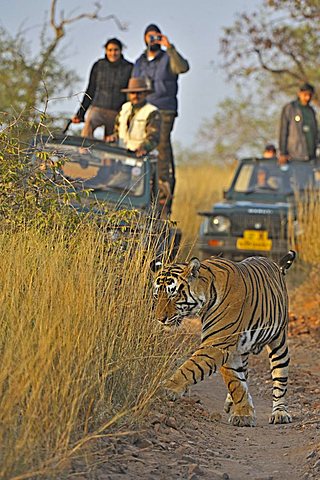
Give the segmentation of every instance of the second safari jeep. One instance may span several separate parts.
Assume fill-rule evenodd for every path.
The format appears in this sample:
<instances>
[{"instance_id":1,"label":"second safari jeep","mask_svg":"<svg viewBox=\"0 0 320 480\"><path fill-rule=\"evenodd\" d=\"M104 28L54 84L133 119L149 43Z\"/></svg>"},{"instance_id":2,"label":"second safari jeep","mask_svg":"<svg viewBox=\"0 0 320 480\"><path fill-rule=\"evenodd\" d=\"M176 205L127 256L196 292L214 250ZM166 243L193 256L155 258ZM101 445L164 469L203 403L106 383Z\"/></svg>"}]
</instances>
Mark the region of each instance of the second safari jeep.
<instances>
[{"instance_id":1,"label":"second safari jeep","mask_svg":"<svg viewBox=\"0 0 320 480\"><path fill-rule=\"evenodd\" d=\"M319 170L313 162L294 161L281 168L278 164L276 159L265 159L247 158L241 160L232 180L230 188L224 193L224 200L213 205L212 210L198 213L204 218L199 231L198 247L201 258L218 255L235 260L239 260L252 255L262 255L272 257L276 259L287 253L289 245L288 232L288 222L289 212L292 212L294 221L295 216L297 197L303 202L304 191L308 188L319 188Z\"/></svg>"}]
</instances>

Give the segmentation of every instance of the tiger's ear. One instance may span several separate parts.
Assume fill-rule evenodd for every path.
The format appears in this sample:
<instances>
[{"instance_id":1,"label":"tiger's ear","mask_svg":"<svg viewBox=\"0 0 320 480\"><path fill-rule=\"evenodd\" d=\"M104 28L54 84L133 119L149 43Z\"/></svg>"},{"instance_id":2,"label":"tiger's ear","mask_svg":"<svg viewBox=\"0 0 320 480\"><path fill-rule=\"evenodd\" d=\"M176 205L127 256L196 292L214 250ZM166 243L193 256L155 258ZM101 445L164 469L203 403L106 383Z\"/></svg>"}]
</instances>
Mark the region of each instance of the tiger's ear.
<instances>
[{"instance_id":1,"label":"tiger's ear","mask_svg":"<svg viewBox=\"0 0 320 480\"><path fill-rule=\"evenodd\" d=\"M153 273L155 273L163 267L163 266L162 262L158 259L155 259L150 262L150 268Z\"/></svg>"},{"instance_id":2,"label":"tiger's ear","mask_svg":"<svg viewBox=\"0 0 320 480\"><path fill-rule=\"evenodd\" d=\"M197 278L199 274L199 271L201 264L200 260L196 257L193 257L189 262L187 266L187 271L191 278Z\"/></svg>"}]
</instances>

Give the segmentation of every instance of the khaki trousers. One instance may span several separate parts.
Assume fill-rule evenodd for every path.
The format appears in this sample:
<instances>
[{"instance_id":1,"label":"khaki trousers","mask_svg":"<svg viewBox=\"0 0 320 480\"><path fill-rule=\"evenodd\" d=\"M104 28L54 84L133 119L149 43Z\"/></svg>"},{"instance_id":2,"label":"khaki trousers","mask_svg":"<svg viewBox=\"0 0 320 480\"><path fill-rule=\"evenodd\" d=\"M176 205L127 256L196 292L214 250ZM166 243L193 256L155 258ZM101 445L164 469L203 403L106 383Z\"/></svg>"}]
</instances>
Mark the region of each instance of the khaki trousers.
<instances>
[{"instance_id":1,"label":"khaki trousers","mask_svg":"<svg viewBox=\"0 0 320 480\"><path fill-rule=\"evenodd\" d=\"M106 109L99 107L91 106L88 111L86 115L85 123L80 136L91 138L93 138L94 130L98 127L103 126L105 131L105 137L113 133L115 119L118 112L113 110Z\"/></svg>"}]
</instances>

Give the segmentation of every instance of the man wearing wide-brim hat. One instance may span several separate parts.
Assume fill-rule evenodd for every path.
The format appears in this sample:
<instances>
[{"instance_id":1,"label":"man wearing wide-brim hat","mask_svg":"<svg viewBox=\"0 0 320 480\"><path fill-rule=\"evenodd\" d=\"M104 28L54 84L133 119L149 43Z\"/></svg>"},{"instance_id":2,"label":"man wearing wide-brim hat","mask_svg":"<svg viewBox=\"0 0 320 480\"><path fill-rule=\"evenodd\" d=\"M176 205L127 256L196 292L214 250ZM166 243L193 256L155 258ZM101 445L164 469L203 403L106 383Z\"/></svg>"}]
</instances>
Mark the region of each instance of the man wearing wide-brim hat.
<instances>
[{"instance_id":1,"label":"man wearing wide-brim hat","mask_svg":"<svg viewBox=\"0 0 320 480\"><path fill-rule=\"evenodd\" d=\"M160 129L161 119L160 114L157 108L146 100L147 95L151 93L152 89L145 79L140 77L130 78L127 88L121 89L122 92L127 93L129 101L124 103L115 121L114 132L106 138L106 142L117 142L119 146L135 152L138 157L145 155L157 147L160 137Z\"/></svg>"}]
</instances>

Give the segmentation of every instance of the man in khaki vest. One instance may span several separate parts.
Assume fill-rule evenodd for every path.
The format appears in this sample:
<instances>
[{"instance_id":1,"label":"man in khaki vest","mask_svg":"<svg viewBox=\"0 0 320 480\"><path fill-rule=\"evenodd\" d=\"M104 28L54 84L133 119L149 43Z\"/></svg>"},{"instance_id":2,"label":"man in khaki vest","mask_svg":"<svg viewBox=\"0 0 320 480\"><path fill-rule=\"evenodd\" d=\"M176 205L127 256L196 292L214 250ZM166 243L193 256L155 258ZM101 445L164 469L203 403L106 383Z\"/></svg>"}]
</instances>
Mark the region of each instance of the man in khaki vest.
<instances>
[{"instance_id":1,"label":"man in khaki vest","mask_svg":"<svg viewBox=\"0 0 320 480\"><path fill-rule=\"evenodd\" d=\"M160 128L161 118L158 108L147 102L146 97L152 90L146 82L144 78L137 77L129 79L128 87L120 91L128 94L129 101L124 103L119 113L116 118L113 134L106 137L106 142L117 142L119 146L135 152L138 157L145 155L157 147L160 137Z\"/></svg>"}]
</instances>

